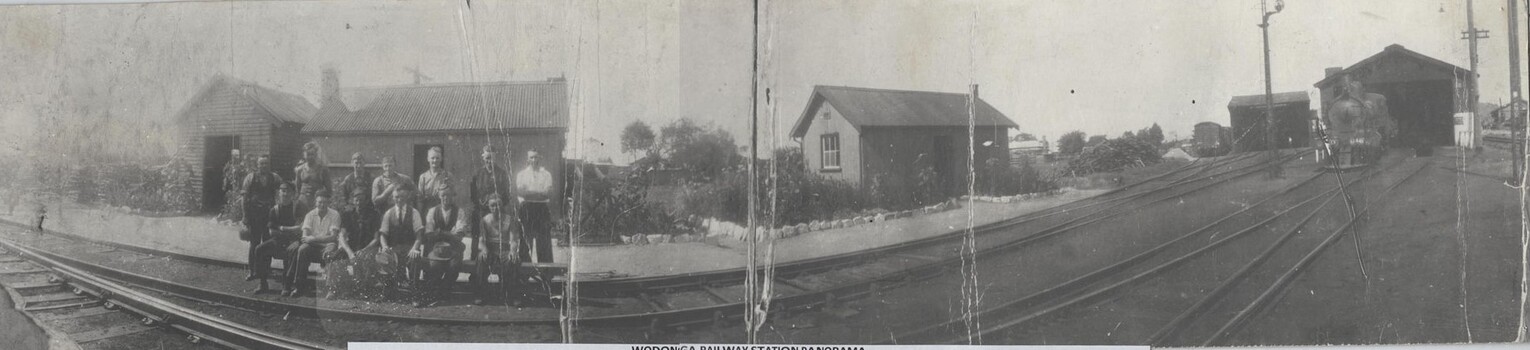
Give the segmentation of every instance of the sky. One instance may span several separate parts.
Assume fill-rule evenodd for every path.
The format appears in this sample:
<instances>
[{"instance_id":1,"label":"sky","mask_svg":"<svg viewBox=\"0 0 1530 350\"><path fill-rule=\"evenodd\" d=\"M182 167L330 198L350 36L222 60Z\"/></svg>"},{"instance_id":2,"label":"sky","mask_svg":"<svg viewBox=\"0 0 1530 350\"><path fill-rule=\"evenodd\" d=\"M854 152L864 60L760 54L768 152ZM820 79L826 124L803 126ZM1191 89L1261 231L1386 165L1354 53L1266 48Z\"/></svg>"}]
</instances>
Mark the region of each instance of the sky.
<instances>
[{"instance_id":1,"label":"sky","mask_svg":"<svg viewBox=\"0 0 1530 350\"><path fill-rule=\"evenodd\" d=\"M562 76L570 81L573 112L567 156L625 161L618 147L620 127L638 119L656 127L686 117L728 129L741 143L747 140L753 70L758 67L762 149L794 145L786 136L816 84L963 93L977 83L981 97L1019 124L1020 131L1054 139L1070 129L1111 136L1159 123L1169 135L1189 136L1192 124L1204 121L1228 122L1226 103L1232 96L1263 93L1258 0L1106 1L764 0L757 29L750 1L475 1L391 2L332 1L256 2L186 2L145 4L0 6L0 115L7 152L39 152L21 141L39 134L78 143L103 142L111 149L168 154L174 138L172 117L211 76L224 74L300 95L318 104L322 67L338 67L342 88L411 84L415 68L435 82L542 80ZM1274 91L1310 91L1325 67L1348 66L1394 43L1463 67L1467 66L1465 1L1292 0L1270 20ZM1483 103L1507 100L1507 41L1503 1L1477 1L1477 26L1492 32L1480 45ZM757 39L760 65L751 65Z\"/></svg>"}]
</instances>

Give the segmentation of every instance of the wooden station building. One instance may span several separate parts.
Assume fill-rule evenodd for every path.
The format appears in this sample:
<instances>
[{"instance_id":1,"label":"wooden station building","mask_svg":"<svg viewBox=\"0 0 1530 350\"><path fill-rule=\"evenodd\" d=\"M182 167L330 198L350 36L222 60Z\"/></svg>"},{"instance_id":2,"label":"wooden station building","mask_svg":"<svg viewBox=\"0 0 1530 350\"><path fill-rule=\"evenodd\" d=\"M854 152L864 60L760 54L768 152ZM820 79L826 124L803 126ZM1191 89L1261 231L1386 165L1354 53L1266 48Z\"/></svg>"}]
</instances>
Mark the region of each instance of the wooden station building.
<instances>
[{"instance_id":1,"label":"wooden station building","mask_svg":"<svg viewBox=\"0 0 1530 350\"><path fill-rule=\"evenodd\" d=\"M218 211L227 200L222 184L225 180L224 167L230 159L231 151L237 149L244 154L270 154L272 158L272 169L285 177L291 178L291 171L301 157L302 137L299 132L317 109L304 98L223 75L215 75L176 113L175 120L179 127L180 153L183 160L189 163L191 170L191 183L188 187L189 195L199 199L199 207L206 211Z\"/></svg>"},{"instance_id":2,"label":"wooden station building","mask_svg":"<svg viewBox=\"0 0 1530 350\"><path fill-rule=\"evenodd\" d=\"M806 170L863 187L880 177L896 193L909 193L919 166L932 166L946 194L966 193L969 154L974 155L979 165L995 160L1007 164L1009 156L1009 130L1019 126L988 103L977 97L976 116L969 119L968 104L969 94L830 86L815 86L808 103L792 130L792 138L802 146ZM972 85L971 94L976 95L978 86ZM971 137L973 141L969 146L969 123L972 130Z\"/></svg>"}]
</instances>

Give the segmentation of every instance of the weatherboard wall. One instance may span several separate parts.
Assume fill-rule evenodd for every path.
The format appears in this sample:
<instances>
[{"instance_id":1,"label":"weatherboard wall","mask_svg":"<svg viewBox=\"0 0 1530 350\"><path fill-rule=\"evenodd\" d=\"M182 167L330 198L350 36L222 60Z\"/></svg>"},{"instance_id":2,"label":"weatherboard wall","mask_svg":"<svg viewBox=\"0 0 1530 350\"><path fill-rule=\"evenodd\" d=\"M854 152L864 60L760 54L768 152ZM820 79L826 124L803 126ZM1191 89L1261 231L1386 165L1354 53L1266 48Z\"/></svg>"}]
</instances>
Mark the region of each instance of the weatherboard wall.
<instances>
[{"instance_id":1,"label":"weatherboard wall","mask_svg":"<svg viewBox=\"0 0 1530 350\"><path fill-rule=\"evenodd\" d=\"M291 177L291 169L299 158L297 149L291 144L301 145L301 138L296 131L302 126L291 123L274 124L268 112L240 94L229 84L215 84L199 100L191 101L185 119L180 121L180 156L189 167L191 184L187 190L202 205L204 189L208 186L221 186L221 184L206 184L207 171L212 168L221 169L226 164L212 164L206 157L206 143L209 137L226 136L238 136L238 148L242 154L270 154L272 158L272 168L285 177Z\"/></svg>"}]
</instances>

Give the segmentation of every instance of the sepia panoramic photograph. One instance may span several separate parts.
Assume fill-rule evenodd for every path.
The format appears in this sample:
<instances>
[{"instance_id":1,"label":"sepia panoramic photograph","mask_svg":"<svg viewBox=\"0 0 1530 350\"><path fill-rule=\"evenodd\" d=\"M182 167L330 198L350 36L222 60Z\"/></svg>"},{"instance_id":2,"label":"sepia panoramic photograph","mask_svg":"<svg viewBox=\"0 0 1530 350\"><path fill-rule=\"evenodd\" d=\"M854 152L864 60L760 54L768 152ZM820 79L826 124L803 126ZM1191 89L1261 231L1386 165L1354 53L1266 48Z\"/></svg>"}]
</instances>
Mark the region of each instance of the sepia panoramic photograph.
<instances>
[{"instance_id":1,"label":"sepia panoramic photograph","mask_svg":"<svg viewBox=\"0 0 1530 350\"><path fill-rule=\"evenodd\" d=\"M0 349L343 349L383 343L779 344L848 345L1118 345L1186 347L1527 343L1527 228L1526 0L722 0L421 0L48 2L0 1L0 292Z\"/></svg>"}]
</instances>

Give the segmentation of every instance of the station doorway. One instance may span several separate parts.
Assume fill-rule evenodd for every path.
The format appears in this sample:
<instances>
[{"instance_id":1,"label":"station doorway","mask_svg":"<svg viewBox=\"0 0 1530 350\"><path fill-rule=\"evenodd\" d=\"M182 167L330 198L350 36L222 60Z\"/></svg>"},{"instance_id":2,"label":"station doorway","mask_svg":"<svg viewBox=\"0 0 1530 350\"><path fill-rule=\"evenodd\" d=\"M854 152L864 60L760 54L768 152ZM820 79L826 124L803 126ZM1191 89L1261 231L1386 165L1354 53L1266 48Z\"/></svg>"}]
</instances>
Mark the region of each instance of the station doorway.
<instances>
[{"instance_id":1,"label":"station doorway","mask_svg":"<svg viewBox=\"0 0 1530 350\"><path fill-rule=\"evenodd\" d=\"M221 211L228 200L228 193L225 188L225 184L228 179L229 174L225 174L224 168L231 159L231 151L241 148L239 136L210 136L205 138L203 160L202 211L209 213L217 213Z\"/></svg>"}]
</instances>

